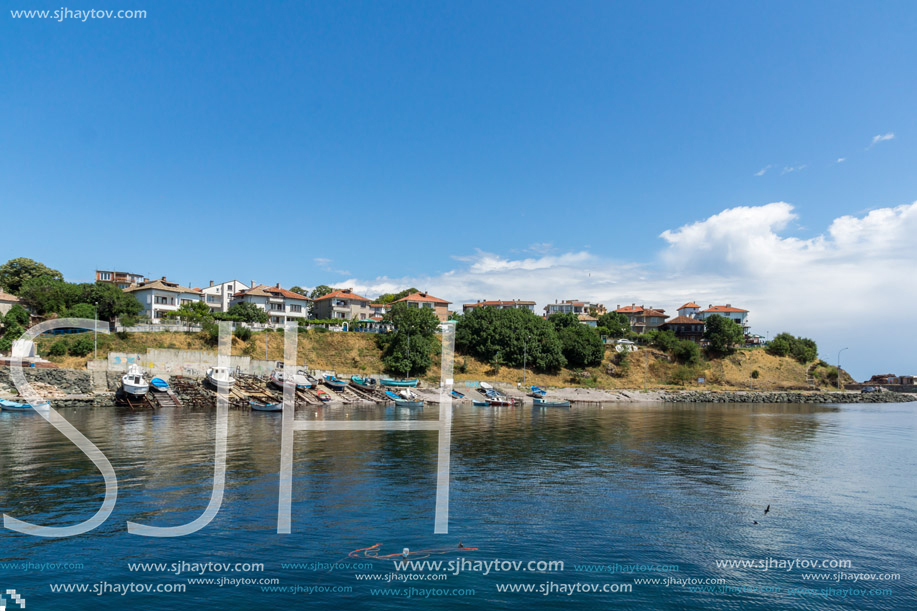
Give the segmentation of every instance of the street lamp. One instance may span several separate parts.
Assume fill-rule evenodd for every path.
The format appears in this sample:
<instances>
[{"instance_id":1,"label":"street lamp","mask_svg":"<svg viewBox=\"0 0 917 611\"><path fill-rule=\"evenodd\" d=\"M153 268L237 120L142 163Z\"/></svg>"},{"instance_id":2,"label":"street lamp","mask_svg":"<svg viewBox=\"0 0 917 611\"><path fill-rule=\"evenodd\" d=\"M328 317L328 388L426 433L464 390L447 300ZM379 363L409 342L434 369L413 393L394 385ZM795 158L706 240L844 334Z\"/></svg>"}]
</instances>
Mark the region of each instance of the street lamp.
<instances>
[{"instance_id":1,"label":"street lamp","mask_svg":"<svg viewBox=\"0 0 917 611\"><path fill-rule=\"evenodd\" d=\"M523 372L523 388L526 384L526 371L527 349L527 340L531 336L523 336L524 348Z\"/></svg>"},{"instance_id":2,"label":"street lamp","mask_svg":"<svg viewBox=\"0 0 917 611\"><path fill-rule=\"evenodd\" d=\"M750 360L750 390L753 390L754 371L753 366L753 348L749 350Z\"/></svg>"},{"instance_id":3,"label":"street lamp","mask_svg":"<svg viewBox=\"0 0 917 611\"><path fill-rule=\"evenodd\" d=\"M98 310L98 303L96 300L94 303L94 360L97 360L97 332Z\"/></svg>"},{"instance_id":4,"label":"street lamp","mask_svg":"<svg viewBox=\"0 0 917 611\"><path fill-rule=\"evenodd\" d=\"M840 356L843 351L849 349L846 347L838 351L837 364L837 386L839 391L841 388L841 375L840 360Z\"/></svg>"}]
</instances>

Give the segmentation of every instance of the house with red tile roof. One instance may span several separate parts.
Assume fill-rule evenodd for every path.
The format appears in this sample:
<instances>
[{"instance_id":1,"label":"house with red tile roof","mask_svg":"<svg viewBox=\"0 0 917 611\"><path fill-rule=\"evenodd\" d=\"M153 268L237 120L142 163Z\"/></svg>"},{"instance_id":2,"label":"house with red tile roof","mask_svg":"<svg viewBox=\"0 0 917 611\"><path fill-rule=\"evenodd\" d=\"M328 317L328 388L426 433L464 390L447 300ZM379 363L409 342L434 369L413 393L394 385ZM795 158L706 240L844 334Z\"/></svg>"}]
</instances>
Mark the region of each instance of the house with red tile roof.
<instances>
[{"instance_id":1,"label":"house with red tile roof","mask_svg":"<svg viewBox=\"0 0 917 611\"><path fill-rule=\"evenodd\" d=\"M662 326L662 330L670 330L680 339L687 339L695 342L700 343L703 338L705 327L704 321L691 317L680 315L665 322Z\"/></svg>"},{"instance_id":2,"label":"house with red tile roof","mask_svg":"<svg viewBox=\"0 0 917 611\"><path fill-rule=\"evenodd\" d=\"M182 305L201 301L201 294L190 287L184 287L174 282L168 281L165 276L159 279L143 282L137 285L122 289L126 293L130 294L138 300L143 309L140 315L154 323L160 323L167 313L178 310Z\"/></svg>"},{"instance_id":3,"label":"house with red tile roof","mask_svg":"<svg viewBox=\"0 0 917 611\"><path fill-rule=\"evenodd\" d=\"M281 326L287 322L296 322L308 319L310 311L310 299L304 296L282 288L279 283L274 286L258 285L234 293L230 302L230 307L238 303L251 303L267 312L269 319L268 323L272 326Z\"/></svg>"},{"instance_id":4,"label":"house with red tile roof","mask_svg":"<svg viewBox=\"0 0 917 611\"><path fill-rule=\"evenodd\" d=\"M623 314L628 318L633 332L642 334L651 330L658 329L665 323L666 315L664 309L656 309L651 306L647 307L643 305L639 306L633 304L630 306L623 306L618 305L614 312Z\"/></svg>"},{"instance_id":5,"label":"house with red tile roof","mask_svg":"<svg viewBox=\"0 0 917 611\"><path fill-rule=\"evenodd\" d=\"M426 308L432 309L441 322L448 320L449 316L448 306L451 302L432 296L425 292L415 292L393 302L396 303L406 303L409 307Z\"/></svg>"},{"instance_id":6,"label":"house with red tile roof","mask_svg":"<svg viewBox=\"0 0 917 611\"><path fill-rule=\"evenodd\" d=\"M495 307L499 309L526 309L534 313L534 309L536 302L532 301L514 300L505 301L503 300L478 300L478 302L463 304L463 314L476 308L485 307Z\"/></svg>"},{"instance_id":7,"label":"house with red tile roof","mask_svg":"<svg viewBox=\"0 0 917 611\"><path fill-rule=\"evenodd\" d=\"M12 307L12 306L20 304L20 298L14 295L7 293L0 288L0 315L5 315Z\"/></svg>"},{"instance_id":8,"label":"house with red tile roof","mask_svg":"<svg viewBox=\"0 0 917 611\"><path fill-rule=\"evenodd\" d=\"M354 293L352 288L345 289L337 289L323 296L312 301L312 318L324 320L328 319L351 320L364 320L372 316L370 305L372 300Z\"/></svg>"},{"instance_id":9,"label":"house with red tile roof","mask_svg":"<svg viewBox=\"0 0 917 611\"><path fill-rule=\"evenodd\" d=\"M683 317L694 318L696 314L700 311L701 306L696 303L692 301L685 304L677 309L678 315Z\"/></svg>"},{"instance_id":10,"label":"house with red tile roof","mask_svg":"<svg viewBox=\"0 0 917 611\"><path fill-rule=\"evenodd\" d=\"M257 283L246 284L237 280L232 280L216 284L211 280L208 287L201 289L195 289L200 291L202 295L202 299L210 308L211 312L226 312L229 308L234 295L243 291L253 288Z\"/></svg>"},{"instance_id":11,"label":"house with red tile roof","mask_svg":"<svg viewBox=\"0 0 917 611\"><path fill-rule=\"evenodd\" d=\"M592 316L593 310L598 317L607 311L604 305L598 303L594 303L583 301L572 299L574 300L555 301L555 303L544 306L545 318L547 318L554 314L572 313L578 315L585 315Z\"/></svg>"},{"instance_id":12,"label":"house with red tile roof","mask_svg":"<svg viewBox=\"0 0 917 611\"><path fill-rule=\"evenodd\" d=\"M721 305L711 305L707 308L696 313L695 318L701 320L705 320L713 315L719 315L734 321L742 327L744 333L748 336L750 328L747 319L749 311L744 309L732 307L731 304Z\"/></svg>"}]
</instances>

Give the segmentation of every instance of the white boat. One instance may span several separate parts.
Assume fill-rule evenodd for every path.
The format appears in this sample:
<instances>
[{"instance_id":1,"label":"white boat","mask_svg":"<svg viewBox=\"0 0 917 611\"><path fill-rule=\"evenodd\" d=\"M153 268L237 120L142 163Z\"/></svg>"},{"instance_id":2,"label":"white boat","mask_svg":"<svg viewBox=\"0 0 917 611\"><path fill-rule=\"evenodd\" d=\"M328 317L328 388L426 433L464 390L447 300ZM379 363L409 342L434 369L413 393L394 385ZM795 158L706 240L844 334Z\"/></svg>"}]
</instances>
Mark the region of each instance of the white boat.
<instances>
[{"instance_id":1,"label":"white boat","mask_svg":"<svg viewBox=\"0 0 917 611\"><path fill-rule=\"evenodd\" d=\"M293 382L299 390L311 388L313 386L304 370L298 370L292 377ZM282 389L284 383L285 375L282 369L275 369L271 372L270 379L271 383L277 387Z\"/></svg>"},{"instance_id":2,"label":"white boat","mask_svg":"<svg viewBox=\"0 0 917 611\"><path fill-rule=\"evenodd\" d=\"M218 389L229 389L235 384L235 379L230 375L229 368L216 366L208 369L206 375L209 382Z\"/></svg>"},{"instance_id":3,"label":"white boat","mask_svg":"<svg viewBox=\"0 0 917 611\"><path fill-rule=\"evenodd\" d=\"M141 397L146 395L150 387L149 383L144 379L142 370L137 364L130 365L126 374L122 376L122 389L124 393L133 396Z\"/></svg>"}]
</instances>

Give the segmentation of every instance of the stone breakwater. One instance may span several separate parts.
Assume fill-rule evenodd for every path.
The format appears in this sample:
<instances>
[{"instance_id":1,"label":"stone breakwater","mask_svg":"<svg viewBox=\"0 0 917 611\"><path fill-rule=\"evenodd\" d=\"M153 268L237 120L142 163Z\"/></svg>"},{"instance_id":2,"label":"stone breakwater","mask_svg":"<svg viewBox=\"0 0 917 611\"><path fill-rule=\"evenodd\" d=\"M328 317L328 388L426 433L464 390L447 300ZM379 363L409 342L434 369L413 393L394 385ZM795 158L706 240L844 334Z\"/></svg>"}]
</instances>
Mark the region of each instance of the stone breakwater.
<instances>
[{"instance_id":1,"label":"stone breakwater","mask_svg":"<svg viewBox=\"0 0 917 611\"><path fill-rule=\"evenodd\" d=\"M858 392L811 392L725 391L721 392L703 391L681 391L677 392L659 391L658 396L660 401L675 403L892 403L917 401L917 396L893 392L862 393Z\"/></svg>"},{"instance_id":2,"label":"stone breakwater","mask_svg":"<svg viewBox=\"0 0 917 611\"><path fill-rule=\"evenodd\" d=\"M27 382L40 394L48 398L56 396L82 394L90 393L94 390L91 372L87 370L61 369L55 368L34 368L24 367L23 371ZM0 372L0 393L6 395L15 393L15 387L12 381L10 367L1 367Z\"/></svg>"}]
</instances>

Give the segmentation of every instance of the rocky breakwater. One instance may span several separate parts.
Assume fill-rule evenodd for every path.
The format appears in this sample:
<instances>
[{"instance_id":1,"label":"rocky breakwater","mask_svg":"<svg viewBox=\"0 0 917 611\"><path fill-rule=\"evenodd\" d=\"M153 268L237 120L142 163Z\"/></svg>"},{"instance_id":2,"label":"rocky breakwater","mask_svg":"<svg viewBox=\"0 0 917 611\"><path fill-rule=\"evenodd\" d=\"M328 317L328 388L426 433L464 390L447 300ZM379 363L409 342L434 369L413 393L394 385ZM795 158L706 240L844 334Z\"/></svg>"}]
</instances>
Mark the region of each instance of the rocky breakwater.
<instances>
[{"instance_id":1,"label":"rocky breakwater","mask_svg":"<svg viewBox=\"0 0 917 611\"><path fill-rule=\"evenodd\" d=\"M24 367L23 370L26 380L41 397L51 401L54 407L74 407L112 405L112 392L99 393L100 388L95 388L93 384L92 372L85 370L54 368L34 368ZM9 368L0 368L0 397L18 400L18 392L13 382Z\"/></svg>"},{"instance_id":2,"label":"rocky breakwater","mask_svg":"<svg viewBox=\"0 0 917 611\"><path fill-rule=\"evenodd\" d=\"M705 391L665 391L659 393L659 400L674 403L892 403L917 401L917 396L892 392L865 393L855 392L800 392L778 391L727 391L723 392Z\"/></svg>"}]
</instances>

